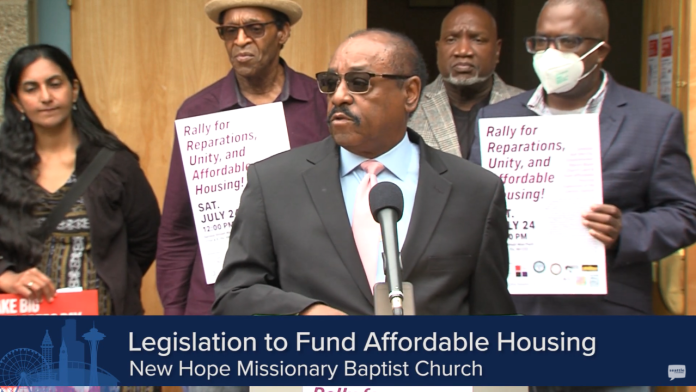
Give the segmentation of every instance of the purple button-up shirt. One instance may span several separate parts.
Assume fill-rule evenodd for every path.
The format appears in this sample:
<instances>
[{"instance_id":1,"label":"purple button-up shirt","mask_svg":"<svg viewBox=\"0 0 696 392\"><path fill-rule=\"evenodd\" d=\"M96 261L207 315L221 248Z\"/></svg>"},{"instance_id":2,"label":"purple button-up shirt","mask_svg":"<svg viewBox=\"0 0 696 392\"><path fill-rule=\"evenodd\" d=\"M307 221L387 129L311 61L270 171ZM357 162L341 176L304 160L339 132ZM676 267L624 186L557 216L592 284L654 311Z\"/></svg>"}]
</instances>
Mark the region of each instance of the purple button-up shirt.
<instances>
[{"instance_id":1,"label":"purple button-up shirt","mask_svg":"<svg viewBox=\"0 0 696 392\"><path fill-rule=\"evenodd\" d=\"M209 314L215 297L213 286L206 283L203 267L179 144L175 135L169 174L158 241L157 262L157 286L165 315L202 315ZM290 145L293 148L322 140L329 135L326 119L327 103L325 96L320 93L314 79L294 71L280 60L285 70L285 82L283 90L275 102L283 102ZM177 113L177 119L197 116L254 105L240 95L236 81L234 69L227 76L202 90L186 100Z\"/></svg>"}]
</instances>

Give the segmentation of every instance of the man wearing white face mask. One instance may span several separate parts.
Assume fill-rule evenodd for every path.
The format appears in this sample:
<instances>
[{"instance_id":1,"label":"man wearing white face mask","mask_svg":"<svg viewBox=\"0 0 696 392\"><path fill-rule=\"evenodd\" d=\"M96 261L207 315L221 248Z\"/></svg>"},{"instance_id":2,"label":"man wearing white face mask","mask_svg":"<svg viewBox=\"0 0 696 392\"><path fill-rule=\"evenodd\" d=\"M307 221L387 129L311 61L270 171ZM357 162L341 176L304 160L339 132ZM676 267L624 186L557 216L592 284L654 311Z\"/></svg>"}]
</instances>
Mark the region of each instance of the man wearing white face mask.
<instances>
[{"instance_id":1,"label":"man wearing white face mask","mask_svg":"<svg viewBox=\"0 0 696 392\"><path fill-rule=\"evenodd\" d=\"M601 66L611 50L608 41L608 16L604 3L598 0L549 0L538 18L536 35L526 40L527 50L534 55L533 64L542 85L535 89L479 111L479 118L533 116L593 113L600 113L600 127L604 204L592 206L580 217L592 236L604 244L607 252L608 296L514 296L518 313L535 315L639 315L652 313L651 263L695 242L696 238L696 190L689 157L686 152L682 115L678 110L652 97L619 85ZM477 138L472 149L472 161L480 164L480 147Z\"/></svg>"},{"instance_id":2,"label":"man wearing white face mask","mask_svg":"<svg viewBox=\"0 0 696 392\"><path fill-rule=\"evenodd\" d=\"M590 70L585 72L584 59L605 45L604 39L573 36L563 36L551 38L544 36L535 36L527 38L526 43L528 51L534 53L533 66L541 82L536 99L542 101L544 92L548 94L561 94L569 92L575 88L580 81L593 74L598 68L599 62L595 63ZM594 47L580 57L577 53L561 51L565 48L579 48L583 42L593 40L600 41ZM601 94L605 92L608 80L606 72L601 71L601 87L597 92ZM579 113L588 113L587 104L582 107L565 111L571 111ZM552 40L555 47L562 48L559 50L549 45ZM565 110L559 109L557 114L563 114ZM548 109L554 114L553 108Z\"/></svg>"}]
</instances>

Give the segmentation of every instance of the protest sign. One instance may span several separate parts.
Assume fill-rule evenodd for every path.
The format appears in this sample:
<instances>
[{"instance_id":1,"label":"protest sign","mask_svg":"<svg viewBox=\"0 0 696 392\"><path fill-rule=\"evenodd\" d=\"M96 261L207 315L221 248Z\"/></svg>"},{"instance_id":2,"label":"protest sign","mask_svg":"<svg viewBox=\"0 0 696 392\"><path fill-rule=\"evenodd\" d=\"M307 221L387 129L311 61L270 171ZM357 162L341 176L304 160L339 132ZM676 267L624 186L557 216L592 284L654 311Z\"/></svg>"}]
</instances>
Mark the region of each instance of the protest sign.
<instances>
[{"instance_id":1,"label":"protest sign","mask_svg":"<svg viewBox=\"0 0 696 392\"><path fill-rule=\"evenodd\" d=\"M607 294L605 246L590 235L588 229L582 225L582 214L588 211L591 205L603 203L599 121L598 114L543 116L481 119L479 124L482 166L499 176L504 183L509 227L508 245L510 256L510 270L508 278L508 287L511 294Z\"/></svg>"},{"instance_id":2,"label":"protest sign","mask_svg":"<svg viewBox=\"0 0 696 392\"><path fill-rule=\"evenodd\" d=\"M282 102L279 102L176 120L175 122L197 233L207 284L214 283L222 267L228 245L229 235L246 181L247 168L251 164L286 150L290 148Z\"/></svg>"},{"instance_id":3,"label":"protest sign","mask_svg":"<svg viewBox=\"0 0 696 392\"><path fill-rule=\"evenodd\" d=\"M0 294L0 315L59 315L64 316L85 315L98 316L98 290L85 290L66 292L57 292L52 302L27 299L15 294Z\"/></svg>"}]
</instances>

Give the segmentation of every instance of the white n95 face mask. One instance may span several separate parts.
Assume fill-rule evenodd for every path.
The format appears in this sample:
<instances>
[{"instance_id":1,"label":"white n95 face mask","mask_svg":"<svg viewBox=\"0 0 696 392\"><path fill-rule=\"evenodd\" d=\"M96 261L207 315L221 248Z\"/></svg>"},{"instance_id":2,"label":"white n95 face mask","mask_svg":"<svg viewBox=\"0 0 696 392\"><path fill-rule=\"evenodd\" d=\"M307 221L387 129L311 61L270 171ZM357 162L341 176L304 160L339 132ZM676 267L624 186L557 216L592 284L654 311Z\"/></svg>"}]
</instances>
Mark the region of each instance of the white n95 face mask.
<instances>
[{"instance_id":1,"label":"white n95 face mask","mask_svg":"<svg viewBox=\"0 0 696 392\"><path fill-rule=\"evenodd\" d=\"M535 53L533 60L533 66L538 77L544 89L548 94L561 93L569 91L575 87L579 81L583 79L597 67L597 64L588 72L584 74L584 64L582 60L604 44L603 40L581 57L574 53L562 52L554 48L549 47L546 51Z\"/></svg>"}]
</instances>

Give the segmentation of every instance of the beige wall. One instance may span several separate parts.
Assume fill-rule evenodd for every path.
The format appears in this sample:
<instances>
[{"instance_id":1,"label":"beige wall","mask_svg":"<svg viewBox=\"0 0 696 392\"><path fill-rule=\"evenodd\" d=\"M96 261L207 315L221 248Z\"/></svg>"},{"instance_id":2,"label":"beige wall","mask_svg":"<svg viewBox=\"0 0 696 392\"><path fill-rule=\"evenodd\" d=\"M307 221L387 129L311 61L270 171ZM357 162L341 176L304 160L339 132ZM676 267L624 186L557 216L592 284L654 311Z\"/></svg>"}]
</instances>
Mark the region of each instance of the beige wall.
<instances>
[{"instance_id":1,"label":"beige wall","mask_svg":"<svg viewBox=\"0 0 696 392\"><path fill-rule=\"evenodd\" d=\"M0 68L4 77L6 63L15 51L20 47L28 44L28 0L0 0ZM0 83L0 95L4 95L3 83ZM0 109L0 123L3 119L2 112Z\"/></svg>"},{"instance_id":2,"label":"beige wall","mask_svg":"<svg viewBox=\"0 0 696 392\"><path fill-rule=\"evenodd\" d=\"M176 111L184 99L227 74L231 66L223 43L215 31L215 27L202 10L207 0L164 1L160 2L136 0L73 0L71 11L73 60L91 104L105 125L139 154L141 164L160 202L163 202L174 135L173 123ZM309 75L325 69L334 50L347 35L366 26L366 0L296 0L304 9L302 20L292 28L292 37L281 54L292 68ZM142 294L146 315L163 314L155 284L155 268L151 268L143 279Z\"/></svg>"}]
</instances>

